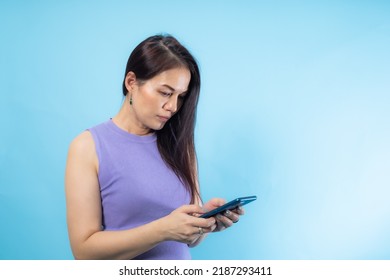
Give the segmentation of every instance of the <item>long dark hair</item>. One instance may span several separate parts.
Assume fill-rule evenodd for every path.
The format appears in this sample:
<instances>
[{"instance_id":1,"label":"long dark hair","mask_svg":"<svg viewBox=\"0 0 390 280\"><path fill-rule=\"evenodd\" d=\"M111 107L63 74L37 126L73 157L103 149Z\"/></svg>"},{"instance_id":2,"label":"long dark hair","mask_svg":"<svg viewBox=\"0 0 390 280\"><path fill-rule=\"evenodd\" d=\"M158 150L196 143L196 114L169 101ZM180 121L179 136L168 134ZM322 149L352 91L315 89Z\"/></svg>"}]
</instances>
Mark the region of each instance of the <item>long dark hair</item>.
<instances>
[{"instance_id":1,"label":"long dark hair","mask_svg":"<svg viewBox=\"0 0 390 280\"><path fill-rule=\"evenodd\" d=\"M129 71L134 72L138 81L142 82L150 79L164 71L179 67L185 67L190 71L191 77L186 96L180 109L165 125L162 129L156 132L158 149L163 159L174 172L187 188L191 195L191 203L194 203L196 197L200 197L197 185L198 180L197 175L197 167L196 154L194 140L194 133L196 117L196 110L198 102L200 89L200 75L198 65L194 58L186 48L182 45L172 35L156 35L148 38L141 42L132 52L128 60L125 73L125 77ZM128 92L125 86L125 78L123 84L123 95L126 96Z\"/></svg>"}]
</instances>

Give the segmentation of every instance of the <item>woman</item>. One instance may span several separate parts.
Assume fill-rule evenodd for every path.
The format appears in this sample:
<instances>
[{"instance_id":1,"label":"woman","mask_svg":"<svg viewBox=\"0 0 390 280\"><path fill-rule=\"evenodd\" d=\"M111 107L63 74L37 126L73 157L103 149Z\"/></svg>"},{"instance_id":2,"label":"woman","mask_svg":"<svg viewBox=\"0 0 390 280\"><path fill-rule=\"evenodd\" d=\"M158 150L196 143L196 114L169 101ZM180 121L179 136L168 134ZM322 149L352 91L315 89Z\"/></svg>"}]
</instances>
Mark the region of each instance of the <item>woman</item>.
<instances>
[{"instance_id":1,"label":"woman","mask_svg":"<svg viewBox=\"0 0 390 280\"><path fill-rule=\"evenodd\" d=\"M109 120L82 133L73 140L69 148L65 180L67 207L67 218L70 241L73 253L76 259L190 259L189 247L199 244L207 233L219 231L231 226L243 213L243 208L207 219L199 218L200 214L213 209L226 202L222 199L214 198L202 206L199 193L194 142L194 128L200 85L199 69L192 55L173 36L152 36L140 43L131 54L127 64L123 86L124 102L118 114Z\"/></svg>"}]
</instances>

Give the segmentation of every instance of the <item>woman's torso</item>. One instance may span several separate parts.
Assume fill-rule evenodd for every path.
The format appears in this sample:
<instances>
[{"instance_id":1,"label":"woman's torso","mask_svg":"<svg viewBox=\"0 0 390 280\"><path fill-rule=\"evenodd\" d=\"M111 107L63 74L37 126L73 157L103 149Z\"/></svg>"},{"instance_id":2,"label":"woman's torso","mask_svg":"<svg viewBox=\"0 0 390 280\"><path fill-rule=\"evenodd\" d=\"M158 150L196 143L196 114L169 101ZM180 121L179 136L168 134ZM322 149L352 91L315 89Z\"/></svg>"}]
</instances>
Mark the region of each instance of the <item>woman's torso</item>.
<instances>
[{"instance_id":1,"label":"woman's torso","mask_svg":"<svg viewBox=\"0 0 390 280\"><path fill-rule=\"evenodd\" d=\"M190 203L190 195L182 183L171 169L165 164L157 148L157 135L139 136L130 134L116 126L113 121L109 121L89 129L94 139L99 165L98 177L102 202L103 224L104 230L121 230L133 228L146 224L169 214L178 207ZM149 251L137 257L136 259L191 259L187 244L171 241L161 243Z\"/></svg>"}]
</instances>

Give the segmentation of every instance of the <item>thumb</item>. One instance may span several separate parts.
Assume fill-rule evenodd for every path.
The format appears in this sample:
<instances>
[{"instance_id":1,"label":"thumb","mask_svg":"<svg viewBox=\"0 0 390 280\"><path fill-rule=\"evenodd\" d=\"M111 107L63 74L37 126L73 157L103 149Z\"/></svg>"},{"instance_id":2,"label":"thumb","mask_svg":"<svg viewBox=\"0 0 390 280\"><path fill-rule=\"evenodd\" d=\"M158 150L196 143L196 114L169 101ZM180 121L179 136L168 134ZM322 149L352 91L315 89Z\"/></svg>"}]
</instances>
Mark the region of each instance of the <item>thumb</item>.
<instances>
[{"instance_id":1,"label":"thumb","mask_svg":"<svg viewBox=\"0 0 390 280\"><path fill-rule=\"evenodd\" d=\"M211 200L214 205L217 206L221 206L225 204L226 202L226 200L222 198L214 198Z\"/></svg>"},{"instance_id":2,"label":"thumb","mask_svg":"<svg viewBox=\"0 0 390 280\"><path fill-rule=\"evenodd\" d=\"M225 204L226 202L226 200L221 198L214 198L210 200L206 203L205 202L204 208L206 208L206 210L210 210L216 208Z\"/></svg>"}]
</instances>

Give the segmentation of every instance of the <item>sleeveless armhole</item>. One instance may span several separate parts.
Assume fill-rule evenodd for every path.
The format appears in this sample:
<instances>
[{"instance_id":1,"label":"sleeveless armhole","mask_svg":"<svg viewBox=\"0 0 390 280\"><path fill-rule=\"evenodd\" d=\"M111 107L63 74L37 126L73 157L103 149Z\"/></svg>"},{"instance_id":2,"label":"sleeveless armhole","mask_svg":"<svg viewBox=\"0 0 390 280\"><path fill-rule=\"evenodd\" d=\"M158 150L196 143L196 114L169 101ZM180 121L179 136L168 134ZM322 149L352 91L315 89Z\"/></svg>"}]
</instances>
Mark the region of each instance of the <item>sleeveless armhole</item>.
<instances>
[{"instance_id":1,"label":"sleeveless armhole","mask_svg":"<svg viewBox=\"0 0 390 280\"><path fill-rule=\"evenodd\" d=\"M97 156L98 161L97 172L99 178L99 171L101 164L101 160L100 143L99 138L93 130L94 129L86 129L91 135L93 140L94 146L95 151Z\"/></svg>"}]
</instances>

